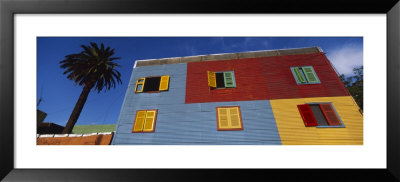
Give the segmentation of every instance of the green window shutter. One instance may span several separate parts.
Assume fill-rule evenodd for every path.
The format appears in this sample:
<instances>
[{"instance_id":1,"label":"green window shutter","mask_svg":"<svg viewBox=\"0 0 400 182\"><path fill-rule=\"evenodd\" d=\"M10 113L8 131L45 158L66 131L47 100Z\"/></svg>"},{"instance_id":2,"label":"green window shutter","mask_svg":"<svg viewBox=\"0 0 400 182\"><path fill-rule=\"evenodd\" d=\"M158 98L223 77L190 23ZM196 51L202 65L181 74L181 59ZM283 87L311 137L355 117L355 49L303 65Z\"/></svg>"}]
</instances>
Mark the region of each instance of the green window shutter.
<instances>
[{"instance_id":1,"label":"green window shutter","mask_svg":"<svg viewBox=\"0 0 400 182\"><path fill-rule=\"evenodd\" d=\"M235 87L235 83L234 79L233 72L224 72L223 75L224 73L224 78L225 86L226 88L230 88Z\"/></svg>"},{"instance_id":2,"label":"green window shutter","mask_svg":"<svg viewBox=\"0 0 400 182\"><path fill-rule=\"evenodd\" d=\"M298 67L294 67L293 69L292 67L292 70L295 76L296 82L301 84L306 83L306 81L301 72L300 73L300 69Z\"/></svg>"},{"instance_id":3,"label":"green window shutter","mask_svg":"<svg viewBox=\"0 0 400 182\"><path fill-rule=\"evenodd\" d=\"M305 66L307 67L302 67L304 74L306 77L308 81L308 83L319 83L319 80L317 76L314 71L312 66Z\"/></svg>"}]
</instances>

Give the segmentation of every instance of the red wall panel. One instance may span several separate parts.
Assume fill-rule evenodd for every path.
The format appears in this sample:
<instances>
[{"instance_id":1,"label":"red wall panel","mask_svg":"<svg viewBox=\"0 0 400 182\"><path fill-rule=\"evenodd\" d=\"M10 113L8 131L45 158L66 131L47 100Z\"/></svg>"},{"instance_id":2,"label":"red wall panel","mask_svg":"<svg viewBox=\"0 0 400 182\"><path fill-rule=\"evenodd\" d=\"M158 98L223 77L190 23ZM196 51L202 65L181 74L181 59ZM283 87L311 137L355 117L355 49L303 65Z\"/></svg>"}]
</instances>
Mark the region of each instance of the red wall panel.
<instances>
[{"instance_id":1,"label":"red wall panel","mask_svg":"<svg viewBox=\"0 0 400 182\"><path fill-rule=\"evenodd\" d=\"M217 102L255 100L285 99L290 98L317 97L345 96L349 95L347 91L323 53L267 57L217 61L195 62L187 64L187 73L186 92L185 103ZM212 71L216 72L227 71L235 71L236 88L224 89L213 89L212 91L208 85L206 71ZM322 84L297 85L290 68L294 66L306 66L309 65L313 66L316 73Z\"/></svg>"}]
</instances>

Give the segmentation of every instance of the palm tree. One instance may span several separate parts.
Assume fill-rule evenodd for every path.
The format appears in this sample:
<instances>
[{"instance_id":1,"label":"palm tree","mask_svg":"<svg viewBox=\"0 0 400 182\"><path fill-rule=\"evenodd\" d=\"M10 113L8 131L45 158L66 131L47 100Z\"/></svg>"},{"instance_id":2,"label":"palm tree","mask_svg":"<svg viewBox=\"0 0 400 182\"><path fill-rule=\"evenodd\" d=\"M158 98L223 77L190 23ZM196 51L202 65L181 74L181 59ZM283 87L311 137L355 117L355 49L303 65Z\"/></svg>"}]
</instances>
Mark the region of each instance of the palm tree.
<instances>
[{"instance_id":1,"label":"palm tree","mask_svg":"<svg viewBox=\"0 0 400 182\"><path fill-rule=\"evenodd\" d=\"M60 68L66 69L63 74L67 74L67 78L75 82L75 85L79 84L83 89L78 100L62 133L67 134L71 133L73 128L77 121L86 101L88 96L90 92L93 88L99 92L104 89L108 90L112 87L116 87L116 82L122 84L121 78L120 80L121 75L115 68L119 66L119 64L113 61L121 58L117 57L111 57L114 53L114 49L110 50L110 46L105 49L103 43L101 43L101 47L99 48L96 43L90 42L90 46L80 45L84 50L80 53L76 54L72 54L65 56L65 60L60 61Z\"/></svg>"}]
</instances>

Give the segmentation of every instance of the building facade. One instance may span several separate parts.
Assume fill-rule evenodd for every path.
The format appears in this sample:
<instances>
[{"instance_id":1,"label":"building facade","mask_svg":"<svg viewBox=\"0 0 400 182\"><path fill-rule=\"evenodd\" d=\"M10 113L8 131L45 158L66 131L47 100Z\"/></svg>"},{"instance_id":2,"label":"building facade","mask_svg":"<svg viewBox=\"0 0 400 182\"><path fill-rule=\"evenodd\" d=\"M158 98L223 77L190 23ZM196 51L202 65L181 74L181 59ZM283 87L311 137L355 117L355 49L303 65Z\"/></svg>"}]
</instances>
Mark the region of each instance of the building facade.
<instances>
[{"instance_id":1,"label":"building facade","mask_svg":"<svg viewBox=\"0 0 400 182\"><path fill-rule=\"evenodd\" d=\"M341 144L359 145L363 144L363 121L362 114L357 105L344 86L333 67L320 48L316 47L305 48L236 53L136 61L123 103L112 142L113 145L163 145L167 144L200 145L247 145L251 144L282 145L321 144Z\"/></svg>"}]
</instances>

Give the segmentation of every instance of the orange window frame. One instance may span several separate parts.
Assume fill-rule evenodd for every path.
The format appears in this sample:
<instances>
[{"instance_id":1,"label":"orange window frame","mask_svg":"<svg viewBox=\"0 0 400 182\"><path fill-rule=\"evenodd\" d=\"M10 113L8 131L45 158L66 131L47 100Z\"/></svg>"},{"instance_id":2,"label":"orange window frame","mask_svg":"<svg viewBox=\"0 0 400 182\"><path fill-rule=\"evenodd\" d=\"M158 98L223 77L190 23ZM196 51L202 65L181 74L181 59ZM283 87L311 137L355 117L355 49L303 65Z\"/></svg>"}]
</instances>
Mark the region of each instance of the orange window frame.
<instances>
[{"instance_id":1,"label":"orange window frame","mask_svg":"<svg viewBox=\"0 0 400 182\"><path fill-rule=\"evenodd\" d=\"M243 127L243 120L242 118L240 106L218 106L220 107L216 107L216 118L217 130L220 131L228 131L241 130L245 129ZM218 108L231 108L233 107L237 107L239 112L240 124L241 127L239 128L220 128L219 125L219 119Z\"/></svg>"},{"instance_id":2,"label":"orange window frame","mask_svg":"<svg viewBox=\"0 0 400 182\"><path fill-rule=\"evenodd\" d=\"M147 110L137 110L135 115L132 129L132 133L154 133L155 131L156 123L157 119L158 109L151 109ZM134 129L135 125L136 119L139 111L155 111L154 122L153 126L153 130L149 131L143 131L143 128L142 131L134 131L135 127Z\"/></svg>"}]
</instances>

